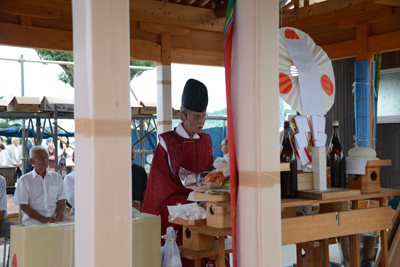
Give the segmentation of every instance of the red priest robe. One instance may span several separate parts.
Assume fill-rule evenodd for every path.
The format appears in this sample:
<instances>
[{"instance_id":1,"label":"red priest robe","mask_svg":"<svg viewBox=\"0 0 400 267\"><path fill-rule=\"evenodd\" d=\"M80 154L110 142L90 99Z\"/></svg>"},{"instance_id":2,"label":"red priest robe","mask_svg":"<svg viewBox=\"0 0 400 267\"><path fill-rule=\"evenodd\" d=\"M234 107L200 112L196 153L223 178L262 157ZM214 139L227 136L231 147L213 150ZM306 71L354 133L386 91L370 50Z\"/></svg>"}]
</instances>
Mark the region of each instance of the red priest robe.
<instances>
[{"instance_id":1,"label":"red priest robe","mask_svg":"<svg viewBox=\"0 0 400 267\"><path fill-rule=\"evenodd\" d=\"M178 246L182 245L182 226L168 222L168 214L167 206L171 205L193 203L187 200L188 195L192 190L188 189L183 186L179 176L179 169L182 167L196 174L206 171L207 167L213 163L212 148L212 142L211 137L205 133L199 133L200 139L190 139L182 137L177 133L176 128L172 131L160 134L165 143L167 152L160 143L158 145L153 158L147 185L143 209L143 212L161 216L161 234L165 235L167 227L172 226L178 232L177 241ZM169 166L169 160L171 167Z\"/></svg>"}]
</instances>

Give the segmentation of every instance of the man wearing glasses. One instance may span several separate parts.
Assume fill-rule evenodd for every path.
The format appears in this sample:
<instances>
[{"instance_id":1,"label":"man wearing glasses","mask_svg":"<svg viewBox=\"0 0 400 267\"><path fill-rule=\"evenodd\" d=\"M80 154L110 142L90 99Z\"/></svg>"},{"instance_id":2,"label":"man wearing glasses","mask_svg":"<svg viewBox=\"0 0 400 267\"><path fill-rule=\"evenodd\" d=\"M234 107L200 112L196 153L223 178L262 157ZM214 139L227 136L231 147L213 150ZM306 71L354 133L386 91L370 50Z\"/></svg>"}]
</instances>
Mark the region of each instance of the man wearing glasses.
<instances>
[{"instance_id":1,"label":"man wearing glasses","mask_svg":"<svg viewBox=\"0 0 400 267\"><path fill-rule=\"evenodd\" d=\"M188 189L183 186L179 176L179 169L183 168L197 174L205 171L213 162L211 137L207 134L201 132L206 119L206 110L208 103L208 95L206 86L199 81L190 78L186 83L183 91L179 118L182 122L172 131L159 135L159 143L155 152L150 171L144 203L143 212L149 213L161 216L161 228L162 234L165 234L167 227L172 226L179 231L177 241L178 245L182 245L182 227L175 224L168 223L168 213L167 206L179 203L183 204L190 203L187 199L188 195L192 190Z\"/></svg>"}]
</instances>

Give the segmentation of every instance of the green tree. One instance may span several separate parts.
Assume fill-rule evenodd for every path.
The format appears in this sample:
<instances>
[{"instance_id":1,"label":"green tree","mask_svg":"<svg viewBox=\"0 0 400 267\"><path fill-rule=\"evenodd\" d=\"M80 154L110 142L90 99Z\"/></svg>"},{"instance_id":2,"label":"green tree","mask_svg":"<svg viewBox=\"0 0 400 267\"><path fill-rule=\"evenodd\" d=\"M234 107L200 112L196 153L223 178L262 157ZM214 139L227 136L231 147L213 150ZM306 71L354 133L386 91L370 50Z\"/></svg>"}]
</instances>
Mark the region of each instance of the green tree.
<instances>
[{"instance_id":1,"label":"green tree","mask_svg":"<svg viewBox=\"0 0 400 267\"><path fill-rule=\"evenodd\" d=\"M73 62L73 54L74 53L43 50L35 49L38 55L42 60L57 61ZM63 82L70 85L72 87L74 87L74 76L73 65L64 65L60 64L64 72L63 72L58 75L58 79ZM136 61L130 60L130 64L134 66L152 67L154 68L157 64L154 62ZM131 69L130 68L131 80L136 76L140 76L145 70Z\"/></svg>"}]
</instances>

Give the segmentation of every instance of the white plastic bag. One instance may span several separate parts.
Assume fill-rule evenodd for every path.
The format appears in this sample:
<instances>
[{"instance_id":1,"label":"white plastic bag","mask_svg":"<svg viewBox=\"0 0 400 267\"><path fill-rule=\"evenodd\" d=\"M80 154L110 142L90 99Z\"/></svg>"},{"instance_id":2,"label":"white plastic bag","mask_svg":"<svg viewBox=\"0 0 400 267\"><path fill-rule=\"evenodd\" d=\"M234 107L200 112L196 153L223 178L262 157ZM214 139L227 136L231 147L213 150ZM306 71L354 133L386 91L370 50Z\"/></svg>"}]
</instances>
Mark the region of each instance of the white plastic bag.
<instances>
[{"instance_id":1,"label":"white plastic bag","mask_svg":"<svg viewBox=\"0 0 400 267\"><path fill-rule=\"evenodd\" d=\"M216 170L221 171L224 175L226 177L230 176L230 171L229 158L221 157L217 157L213 164L216 169Z\"/></svg>"},{"instance_id":2,"label":"white plastic bag","mask_svg":"<svg viewBox=\"0 0 400 267\"><path fill-rule=\"evenodd\" d=\"M161 236L165 240L166 240L165 244L161 249L161 267L182 267L181 259L180 256L180 252L176 243L176 233L173 228L174 227L169 227L168 226L166 235Z\"/></svg>"}]
</instances>

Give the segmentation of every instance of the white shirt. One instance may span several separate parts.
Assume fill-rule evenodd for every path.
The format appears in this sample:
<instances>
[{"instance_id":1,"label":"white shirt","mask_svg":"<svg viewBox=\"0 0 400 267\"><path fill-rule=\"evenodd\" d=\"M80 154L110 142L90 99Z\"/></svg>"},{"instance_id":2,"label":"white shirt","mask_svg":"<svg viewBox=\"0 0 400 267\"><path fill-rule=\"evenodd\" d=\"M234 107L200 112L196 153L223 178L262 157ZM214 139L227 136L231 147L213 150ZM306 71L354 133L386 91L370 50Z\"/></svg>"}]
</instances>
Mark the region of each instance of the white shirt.
<instances>
[{"instance_id":1,"label":"white shirt","mask_svg":"<svg viewBox=\"0 0 400 267\"><path fill-rule=\"evenodd\" d=\"M19 162L20 161L19 146L17 146L13 145L15 155L16 155L17 162Z\"/></svg>"},{"instance_id":2,"label":"white shirt","mask_svg":"<svg viewBox=\"0 0 400 267\"><path fill-rule=\"evenodd\" d=\"M0 166L6 166L6 156L4 151L0 151Z\"/></svg>"},{"instance_id":3,"label":"white shirt","mask_svg":"<svg viewBox=\"0 0 400 267\"><path fill-rule=\"evenodd\" d=\"M72 171L72 172L65 176L64 179L64 185L65 189L66 197L70 205L75 208L74 186L75 180L75 171Z\"/></svg>"},{"instance_id":4,"label":"white shirt","mask_svg":"<svg viewBox=\"0 0 400 267\"><path fill-rule=\"evenodd\" d=\"M3 218L7 216L7 202L6 189L7 185L6 180L3 176L0 175L0 211L5 211Z\"/></svg>"},{"instance_id":5,"label":"white shirt","mask_svg":"<svg viewBox=\"0 0 400 267\"><path fill-rule=\"evenodd\" d=\"M57 212L57 201L65 199L64 187L61 175L58 173L46 170L46 174L44 178L37 174L35 168L34 170L24 175L19 179L14 196L14 204L18 205L27 204L39 214L46 217L54 217ZM23 223L31 217L24 213L22 223Z\"/></svg>"}]
</instances>

